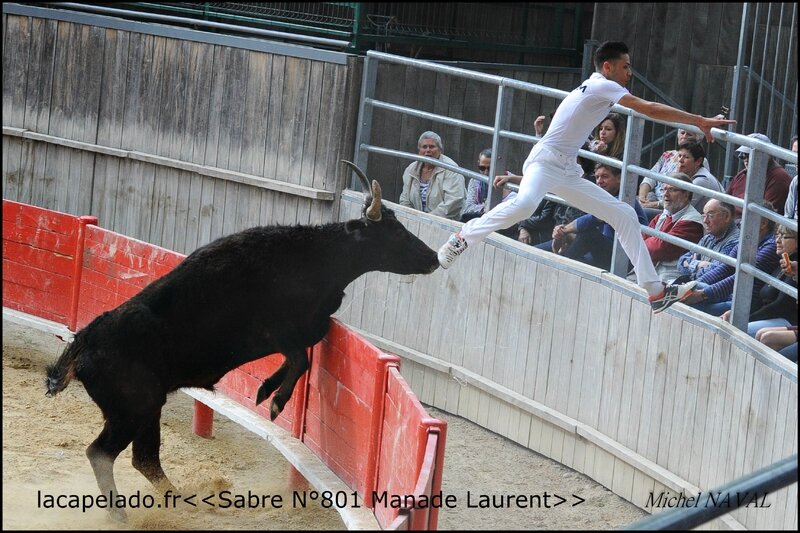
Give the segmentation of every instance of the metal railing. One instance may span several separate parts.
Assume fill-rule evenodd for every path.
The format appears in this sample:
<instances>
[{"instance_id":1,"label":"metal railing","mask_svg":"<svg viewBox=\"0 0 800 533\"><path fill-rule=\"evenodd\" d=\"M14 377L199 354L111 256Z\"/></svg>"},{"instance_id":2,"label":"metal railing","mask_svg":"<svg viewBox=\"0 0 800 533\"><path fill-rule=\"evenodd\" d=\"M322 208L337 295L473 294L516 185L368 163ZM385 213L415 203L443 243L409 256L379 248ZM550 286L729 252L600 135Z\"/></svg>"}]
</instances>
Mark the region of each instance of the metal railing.
<instances>
[{"instance_id":1,"label":"metal railing","mask_svg":"<svg viewBox=\"0 0 800 533\"><path fill-rule=\"evenodd\" d=\"M738 508L755 504L762 505L768 494L797 482L798 476L797 454L791 456L718 488L683 499L684 504L668 511L661 512L642 519L621 529L626 530L689 530L733 511Z\"/></svg>"},{"instance_id":2,"label":"metal railing","mask_svg":"<svg viewBox=\"0 0 800 533\"><path fill-rule=\"evenodd\" d=\"M507 78L414 59L372 51L365 57L355 152L356 162L362 168L367 168L369 154L374 153L415 161L423 161L452 170L491 185L487 177L472 170L447 164L411 153L371 144L372 110L376 108L418 117L491 135L491 147L494 155L488 176L495 176L499 168L509 168L507 157L510 142L537 143L541 138L510 131L510 110L514 89L561 100L568 94L564 91ZM588 159L609 164L621 170L620 200L632 205L637 195L638 175L649 177L668 184L726 202L742 209L739 251L736 258L724 256L691 242L642 226L642 231L688 250L702 252L736 269L731 321L734 326L743 331L747 329L753 284L756 278L796 298L797 289L756 268L755 263L759 238L760 217L764 217L797 231L797 221L781 216L762 207L768 161L771 156L797 164L797 154L781 147L728 131L715 128L711 131L717 141L752 148L747 174L747 185L744 199L712 191L653 172L639 165L641 156L643 132L646 122L703 133L693 126L652 119L620 105L615 105L611 110L628 116L624 155L621 161L581 150L580 155ZM417 110L375 99L379 61L411 66L480 83L488 83L497 86L497 104L493 124L489 125L454 119L443 115ZM624 278L628 270L628 260L617 239L614 246L611 272ZM490 186L487 204L492 207L500 203L501 193ZM548 193L547 198L565 204L561 198Z\"/></svg>"}]
</instances>

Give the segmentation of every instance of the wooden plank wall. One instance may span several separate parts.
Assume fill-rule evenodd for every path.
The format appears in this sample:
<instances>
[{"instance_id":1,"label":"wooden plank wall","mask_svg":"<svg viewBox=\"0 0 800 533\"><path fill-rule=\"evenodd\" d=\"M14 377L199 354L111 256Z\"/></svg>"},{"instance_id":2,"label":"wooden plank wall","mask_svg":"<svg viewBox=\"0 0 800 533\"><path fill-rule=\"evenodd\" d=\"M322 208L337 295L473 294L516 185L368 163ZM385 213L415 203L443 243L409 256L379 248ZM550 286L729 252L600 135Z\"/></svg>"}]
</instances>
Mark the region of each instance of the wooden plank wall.
<instances>
[{"instance_id":1,"label":"wooden plank wall","mask_svg":"<svg viewBox=\"0 0 800 533\"><path fill-rule=\"evenodd\" d=\"M608 273L530 248L496 234L468 251L454 268L427 276L400 276L376 272L358 279L348 289L338 317L387 351L403 356L401 371L422 402L462 416L590 476L644 509L650 492L711 490L797 452L797 366L724 323L681 305L654 316L641 289ZM770 509L747 507L714 522L708 527L737 527L733 520L750 529L797 528L796 484L769 496ZM395 206L400 221L434 249L461 225ZM356 216L361 202L357 194L344 193L342 215Z\"/></svg>"},{"instance_id":2,"label":"wooden plank wall","mask_svg":"<svg viewBox=\"0 0 800 533\"><path fill-rule=\"evenodd\" d=\"M340 191L350 176L337 161L352 154L357 97L361 74L360 67L352 57L347 65L66 22L3 14L3 126L28 130L41 134L239 172L334 193ZM3 197L74 214L94 214L108 228L185 254L217 237L258 224L322 223L337 220L335 201L316 200L165 166L3 135Z\"/></svg>"}]
</instances>

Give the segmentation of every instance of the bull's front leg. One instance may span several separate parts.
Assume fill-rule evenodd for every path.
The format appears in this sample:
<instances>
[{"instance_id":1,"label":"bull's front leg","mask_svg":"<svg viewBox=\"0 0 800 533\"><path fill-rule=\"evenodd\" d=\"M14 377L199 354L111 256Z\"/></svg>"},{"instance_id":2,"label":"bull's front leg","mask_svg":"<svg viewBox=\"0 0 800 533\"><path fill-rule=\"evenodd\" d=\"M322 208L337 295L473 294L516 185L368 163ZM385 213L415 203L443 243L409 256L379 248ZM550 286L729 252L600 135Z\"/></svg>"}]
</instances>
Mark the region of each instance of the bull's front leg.
<instances>
[{"instance_id":1,"label":"bull's front leg","mask_svg":"<svg viewBox=\"0 0 800 533\"><path fill-rule=\"evenodd\" d=\"M297 382L310 366L308 359L306 348L300 348L285 351L283 352L286 358L284 364L276 373L277 376L286 366L285 376L272 400L270 407L270 419L273 420L280 414L291 397Z\"/></svg>"},{"instance_id":2,"label":"bull's front leg","mask_svg":"<svg viewBox=\"0 0 800 533\"><path fill-rule=\"evenodd\" d=\"M263 381L257 392L256 401L256 405L258 405L268 398L279 386L284 380L290 367L290 361L288 357L285 357L284 361L277 371L273 373L270 377Z\"/></svg>"}]
</instances>

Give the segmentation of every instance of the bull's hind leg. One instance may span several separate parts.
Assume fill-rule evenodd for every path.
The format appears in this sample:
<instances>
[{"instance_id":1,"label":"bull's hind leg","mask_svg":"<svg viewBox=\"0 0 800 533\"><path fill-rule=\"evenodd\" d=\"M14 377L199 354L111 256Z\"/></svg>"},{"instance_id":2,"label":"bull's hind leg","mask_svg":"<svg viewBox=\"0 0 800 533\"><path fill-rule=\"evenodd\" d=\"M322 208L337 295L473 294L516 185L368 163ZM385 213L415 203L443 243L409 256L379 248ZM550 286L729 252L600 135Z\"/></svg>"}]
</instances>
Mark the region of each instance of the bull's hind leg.
<instances>
[{"instance_id":1,"label":"bull's hind leg","mask_svg":"<svg viewBox=\"0 0 800 533\"><path fill-rule=\"evenodd\" d=\"M287 356L284 361L277 371L273 373L270 377L263 381L257 392L256 405L258 405L268 398L279 386L284 381L290 366L290 361Z\"/></svg>"},{"instance_id":2,"label":"bull's hind leg","mask_svg":"<svg viewBox=\"0 0 800 533\"><path fill-rule=\"evenodd\" d=\"M163 470L160 460L160 423L161 409L156 414L149 422L144 424L134 439L132 449L132 466L151 482L156 489L163 494L170 490L177 492Z\"/></svg>"},{"instance_id":3,"label":"bull's hind leg","mask_svg":"<svg viewBox=\"0 0 800 533\"><path fill-rule=\"evenodd\" d=\"M97 439L87 448L86 453L92 467L99 488L102 495L109 497L109 514L116 520L124 522L128 519L124 510L115 506L118 493L113 474L114 463L119 454L132 442L137 427L129 422L108 418L105 423L104 427Z\"/></svg>"},{"instance_id":4,"label":"bull's hind leg","mask_svg":"<svg viewBox=\"0 0 800 533\"><path fill-rule=\"evenodd\" d=\"M270 407L270 417L273 421L282 411L285 405L291 397L296 384L300 377L309 367L309 363L307 353L304 348L289 350L283 352L286 357L284 366L288 365L285 377L273 398Z\"/></svg>"}]
</instances>

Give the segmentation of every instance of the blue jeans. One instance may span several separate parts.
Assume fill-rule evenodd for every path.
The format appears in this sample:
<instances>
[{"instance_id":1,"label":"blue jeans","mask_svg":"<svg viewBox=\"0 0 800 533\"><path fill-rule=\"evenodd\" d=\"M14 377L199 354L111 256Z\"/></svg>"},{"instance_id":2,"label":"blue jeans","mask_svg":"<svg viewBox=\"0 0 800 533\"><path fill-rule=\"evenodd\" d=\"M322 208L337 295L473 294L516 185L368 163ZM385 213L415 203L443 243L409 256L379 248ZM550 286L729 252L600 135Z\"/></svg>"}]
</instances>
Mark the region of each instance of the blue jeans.
<instances>
[{"instance_id":1,"label":"blue jeans","mask_svg":"<svg viewBox=\"0 0 800 533\"><path fill-rule=\"evenodd\" d=\"M747 333L752 337L755 338L757 331L765 327L788 326L792 324L785 319L781 318L775 318L773 319L768 319L751 322L748 325Z\"/></svg>"}]
</instances>

